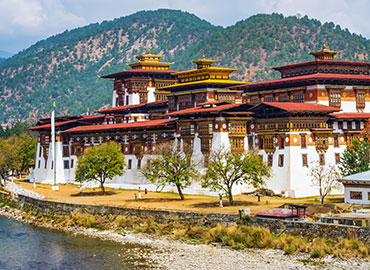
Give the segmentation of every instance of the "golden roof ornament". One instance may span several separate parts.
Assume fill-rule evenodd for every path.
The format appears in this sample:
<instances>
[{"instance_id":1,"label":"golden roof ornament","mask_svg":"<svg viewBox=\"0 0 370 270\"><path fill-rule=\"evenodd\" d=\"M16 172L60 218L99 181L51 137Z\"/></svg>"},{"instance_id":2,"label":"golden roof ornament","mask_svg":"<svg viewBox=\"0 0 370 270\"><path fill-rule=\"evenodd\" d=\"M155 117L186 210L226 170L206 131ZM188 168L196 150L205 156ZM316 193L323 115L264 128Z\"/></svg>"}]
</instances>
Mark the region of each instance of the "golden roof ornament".
<instances>
[{"instance_id":1,"label":"golden roof ornament","mask_svg":"<svg viewBox=\"0 0 370 270\"><path fill-rule=\"evenodd\" d=\"M326 48L326 46L325 42L323 42L322 49L318 51L314 52L310 52L311 55L315 56L315 60L333 60L335 55L341 51L333 51Z\"/></svg>"},{"instance_id":2,"label":"golden roof ornament","mask_svg":"<svg viewBox=\"0 0 370 270\"><path fill-rule=\"evenodd\" d=\"M197 69L206 68L212 67L211 66L211 64L217 61L209 59L207 59L205 58L205 54L203 54L202 57L202 59L191 61L197 65Z\"/></svg>"},{"instance_id":3,"label":"golden roof ornament","mask_svg":"<svg viewBox=\"0 0 370 270\"><path fill-rule=\"evenodd\" d=\"M151 54L151 51L149 47L147 50L147 54Z\"/></svg>"}]
</instances>

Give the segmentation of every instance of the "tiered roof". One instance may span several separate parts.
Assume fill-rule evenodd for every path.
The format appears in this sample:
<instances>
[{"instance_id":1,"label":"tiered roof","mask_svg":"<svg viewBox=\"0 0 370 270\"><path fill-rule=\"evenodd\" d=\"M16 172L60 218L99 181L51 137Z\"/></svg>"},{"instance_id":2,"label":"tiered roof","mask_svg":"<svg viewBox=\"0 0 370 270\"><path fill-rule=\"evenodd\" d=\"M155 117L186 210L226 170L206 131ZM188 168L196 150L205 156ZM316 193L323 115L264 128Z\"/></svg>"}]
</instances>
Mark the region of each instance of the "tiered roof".
<instances>
[{"instance_id":1,"label":"tiered roof","mask_svg":"<svg viewBox=\"0 0 370 270\"><path fill-rule=\"evenodd\" d=\"M63 133L83 133L105 131L110 130L114 131L118 131L136 129L142 129L155 128L167 126L171 126L175 124L176 119L156 119L158 120L140 121L128 123L108 124L100 125L96 125L80 126L69 129L64 131Z\"/></svg>"},{"instance_id":2,"label":"tiered roof","mask_svg":"<svg viewBox=\"0 0 370 270\"><path fill-rule=\"evenodd\" d=\"M213 67L210 65L216 61L214 60L208 59L207 60L203 54L203 58L193 61L197 66L197 68L190 70L177 72L173 73L178 79L179 83L161 88L161 89L166 90L176 91L185 89L188 90L210 87L215 88L220 87L222 88L234 85L240 84L244 84L248 83L229 79L231 73L237 70L237 69L217 67Z\"/></svg>"}]
</instances>

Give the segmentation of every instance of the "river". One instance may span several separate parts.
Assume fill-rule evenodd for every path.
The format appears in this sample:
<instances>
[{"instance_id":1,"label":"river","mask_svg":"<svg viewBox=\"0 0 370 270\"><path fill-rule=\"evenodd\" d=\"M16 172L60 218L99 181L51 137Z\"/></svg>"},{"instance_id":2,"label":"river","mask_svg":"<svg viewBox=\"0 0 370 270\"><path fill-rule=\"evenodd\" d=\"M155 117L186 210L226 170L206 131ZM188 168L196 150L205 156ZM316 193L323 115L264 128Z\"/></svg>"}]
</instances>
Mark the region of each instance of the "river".
<instances>
[{"instance_id":1,"label":"river","mask_svg":"<svg viewBox=\"0 0 370 270\"><path fill-rule=\"evenodd\" d=\"M0 270L7 270L27 269L38 270L57 270L61 269L70 270L74 269L83 270L87 269L91 270L118 269L122 270L141 269L151 269L156 268L148 257L153 250L142 246L129 244L124 245L109 241L104 241L81 236L75 237L61 232L37 227L25 224L9 219L0 216Z\"/></svg>"}]
</instances>

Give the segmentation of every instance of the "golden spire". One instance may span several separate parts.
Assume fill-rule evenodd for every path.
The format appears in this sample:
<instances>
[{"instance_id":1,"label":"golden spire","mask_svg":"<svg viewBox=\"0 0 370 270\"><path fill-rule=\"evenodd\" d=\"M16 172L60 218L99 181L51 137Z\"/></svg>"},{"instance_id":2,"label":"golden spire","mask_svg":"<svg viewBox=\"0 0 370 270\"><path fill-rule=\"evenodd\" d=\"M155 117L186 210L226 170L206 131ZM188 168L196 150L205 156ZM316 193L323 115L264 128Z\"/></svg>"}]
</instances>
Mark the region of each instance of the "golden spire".
<instances>
[{"instance_id":1,"label":"golden spire","mask_svg":"<svg viewBox=\"0 0 370 270\"><path fill-rule=\"evenodd\" d=\"M147 53L147 54L151 54L151 52L150 48L148 48Z\"/></svg>"},{"instance_id":2,"label":"golden spire","mask_svg":"<svg viewBox=\"0 0 370 270\"><path fill-rule=\"evenodd\" d=\"M323 42L322 49L318 51L314 52L312 52L308 53L314 56L316 60L333 60L335 55L341 51L333 51L326 48L326 46L325 42Z\"/></svg>"},{"instance_id":3,"label":"golden spire","mask_svg":"<svg viewBox=\"0 0 370 270\"><path fill-rule=\"evenodd\" d=\"M205 59L205 54L203 52L203 59Z\"/></svg>"}]
</instances>

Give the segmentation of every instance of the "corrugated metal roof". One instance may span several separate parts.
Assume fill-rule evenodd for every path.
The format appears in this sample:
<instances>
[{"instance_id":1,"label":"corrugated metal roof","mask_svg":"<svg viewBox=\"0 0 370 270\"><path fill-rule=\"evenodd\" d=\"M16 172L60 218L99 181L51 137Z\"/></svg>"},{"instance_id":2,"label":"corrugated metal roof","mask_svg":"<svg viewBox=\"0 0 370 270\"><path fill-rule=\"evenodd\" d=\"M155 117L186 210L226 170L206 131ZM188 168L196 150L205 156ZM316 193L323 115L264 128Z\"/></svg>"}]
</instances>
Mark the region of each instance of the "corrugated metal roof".
<instances>
[{"instance_id":1,"label":"corrugated metal roof","mask_svg":"<svg viewBox=\"0 0 370 270\"><path fill-rule=\"evenodd\" d=\"M369 181L370 183L370 170L368 171L362 172L350 175L343 177L343 180L352 181L357 181L355 180L362 181Z\"/></svg>"}]
</instances>

